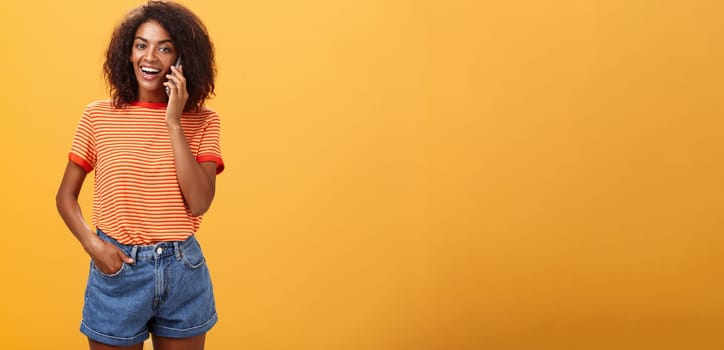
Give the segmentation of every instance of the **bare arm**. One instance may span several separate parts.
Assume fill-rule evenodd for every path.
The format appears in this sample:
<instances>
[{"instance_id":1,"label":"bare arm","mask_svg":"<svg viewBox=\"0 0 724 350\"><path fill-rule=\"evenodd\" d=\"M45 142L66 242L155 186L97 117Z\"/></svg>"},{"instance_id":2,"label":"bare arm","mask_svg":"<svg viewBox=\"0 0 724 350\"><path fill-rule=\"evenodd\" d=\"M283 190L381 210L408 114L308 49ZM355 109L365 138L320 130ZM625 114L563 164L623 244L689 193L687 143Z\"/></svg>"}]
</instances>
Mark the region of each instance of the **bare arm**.
<instances>
[{"instance_id":1,"label":"bare arm","mask_svg":"<svg viewBox=\"0 0 724 350\"><path fill-rule=\"evenodd\" d=\"M199 216L205 213L212 203L215 193L216 163L212 162L208 162L198 163L190 150L182 129L180 125L168 125L175 161L177 178L183 195L192 215Z\"/></svg>"},{"instance_id":2,"label":"bare arm","mask_svg":"<svg viewBox=\"0 0 724 350\"><path fill-rule=\"evenodd\" d=\"M56 206L66 225L81 244L86 252L90 255L99 269L105 273L112 273L120 269L123 261L132 265L133 260L128 257L117 247L98 238L83 218L81 209L77 199L86 176L85 170L80 166L69 160L62 181L56 196Z\"/></svg>"},{"instance_id":3,"label":"bare arm","mask_svg":"<svg viewBox=\"0 0 724 350\"><path fill-rule=\"evenodd\" d=\"M182 74L183 70L182 65L177 68L172 66L173 75L167 75L169 82L163 83L170 88L169 102L166 113L166 122L173 150L177 179L186 203L190 210L192 215L199 216L205 213L211 205L215 194L216 164L212 162L198 163L191 152L180 122L182 112L188 97L185 78Z\"/></svg>"}]
</instances>

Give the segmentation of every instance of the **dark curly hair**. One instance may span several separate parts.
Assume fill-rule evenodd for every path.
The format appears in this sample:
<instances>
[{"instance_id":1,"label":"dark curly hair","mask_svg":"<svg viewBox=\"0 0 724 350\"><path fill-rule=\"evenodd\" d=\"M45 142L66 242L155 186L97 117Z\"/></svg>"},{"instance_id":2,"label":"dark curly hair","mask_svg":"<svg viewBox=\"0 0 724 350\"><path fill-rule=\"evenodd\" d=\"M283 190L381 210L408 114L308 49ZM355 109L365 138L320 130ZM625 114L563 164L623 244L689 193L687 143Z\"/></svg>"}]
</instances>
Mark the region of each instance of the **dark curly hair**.
<instances>
[{"instance_id":1,"label":"dark curly hair","mask_svg":"<svg viewBox=\"0 0 724 350\"><path fill-rule=\"evenodd\" d=\"M206 99L213 97L215 85L214 80L216 72L214 56L214 48L205 26L198 17L179 3L151 0L146 4L131 10L121 24L114 30L108 47L106 51L106 59L103 66L105 78L108 84L113 103L116 108L122 108L138 100L138 83L135 76L133 65L130 60L134 40L137 29L144 23L150 20L155 20L169 33L178 53L182 58L183 71L187 82L187 89L189 97L185 106L185 111L198 109L202 107Z\"/></svg>"}]
</instances>

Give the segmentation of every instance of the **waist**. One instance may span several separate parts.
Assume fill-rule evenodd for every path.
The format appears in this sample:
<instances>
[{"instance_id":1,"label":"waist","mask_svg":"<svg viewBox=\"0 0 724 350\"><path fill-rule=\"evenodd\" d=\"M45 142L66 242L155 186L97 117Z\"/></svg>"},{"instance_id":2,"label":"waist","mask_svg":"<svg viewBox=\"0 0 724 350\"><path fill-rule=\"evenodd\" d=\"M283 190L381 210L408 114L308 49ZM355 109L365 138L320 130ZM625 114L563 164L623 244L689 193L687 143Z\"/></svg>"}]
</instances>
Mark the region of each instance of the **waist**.
<instances>
[{"instance_id":1,"label":"waist","mask_svg":"<svg viewBox=\"0 0 724 350\"><path fill-rule=\"evenodd\" d=\"M126 254L133 259L140 260L151 260L169 256L174 256L180 260L184 250L197 242L193 234L189 236L184 240L180 241L165 241L148 244L137 245L131 244L124 244L109 236L99 228L95 231L98 237L105 241L112 243L119 248Z\"/></svg>"}]
</instances>

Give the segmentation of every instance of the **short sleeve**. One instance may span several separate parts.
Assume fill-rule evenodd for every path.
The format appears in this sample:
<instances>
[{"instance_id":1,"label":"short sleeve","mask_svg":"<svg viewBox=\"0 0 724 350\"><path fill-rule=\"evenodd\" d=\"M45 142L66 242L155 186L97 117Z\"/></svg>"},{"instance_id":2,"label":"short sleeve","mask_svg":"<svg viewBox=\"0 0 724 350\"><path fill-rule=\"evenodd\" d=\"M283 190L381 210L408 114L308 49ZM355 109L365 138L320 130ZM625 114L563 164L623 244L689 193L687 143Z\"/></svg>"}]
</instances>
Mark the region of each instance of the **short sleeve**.
<instances>
[{"instance_id":1,"label":"short sleeve","mask_svg":"<svg viewBox=\"0 0 724 350\"><path fill-rule=\"evenodd\" d=\"M220 118L215 112L210 114L207 118L196 159L198 163L211 161L216 163L216 173L219 174L224 170L225 166L221 155L220 138Z\"/></svg>"},{"instance_id":2,"label":"short sleeve","mask_svg":"<svg viewBox=\"0 0 724 350\"><path fill-rule=\"evenodd\" d=\"M90 172L95 168L96 162L96 150L95 135L91 115L88 108L86 108L81 117L80 121L77 126L74 136L69 154L69 159L83 168L86 172Z\"/></svg>"}]
</instances>

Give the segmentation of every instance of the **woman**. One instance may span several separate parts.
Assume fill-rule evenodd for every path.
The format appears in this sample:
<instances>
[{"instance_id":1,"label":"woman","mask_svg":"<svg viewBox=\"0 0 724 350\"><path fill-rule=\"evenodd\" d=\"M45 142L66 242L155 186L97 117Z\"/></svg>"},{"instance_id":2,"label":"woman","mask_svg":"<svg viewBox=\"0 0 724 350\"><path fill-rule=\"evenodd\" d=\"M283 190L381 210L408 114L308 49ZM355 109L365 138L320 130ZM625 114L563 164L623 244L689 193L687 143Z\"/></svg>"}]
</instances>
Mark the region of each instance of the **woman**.
<instances>
[{"instance_id":1,"label":"woman","mask_svg":"<svg viewBox=\"0 0 724 350\"><path fill-rule=\"evenodd\" d=\"M152 1L133 10L114 31L107 50L104 71L113 99L89 104L82 115L73 140L66 169L56 199L60 215L91 258L91 267L86 290L81 332L89 338L90 349L142 349L144 340L152 333L155 350L203 349L206 333L217 321L213 292L205 260L194 234L214 197L216 175L225 168L219 150L219 115L204 106L205 100L213 95L215 70L213 46L201 21L185 7L171 2ZM95 174L92 222L97 229L92 231L83 218L77 198L87 174L93 170Z\"/></svg>"}]
</instances>

